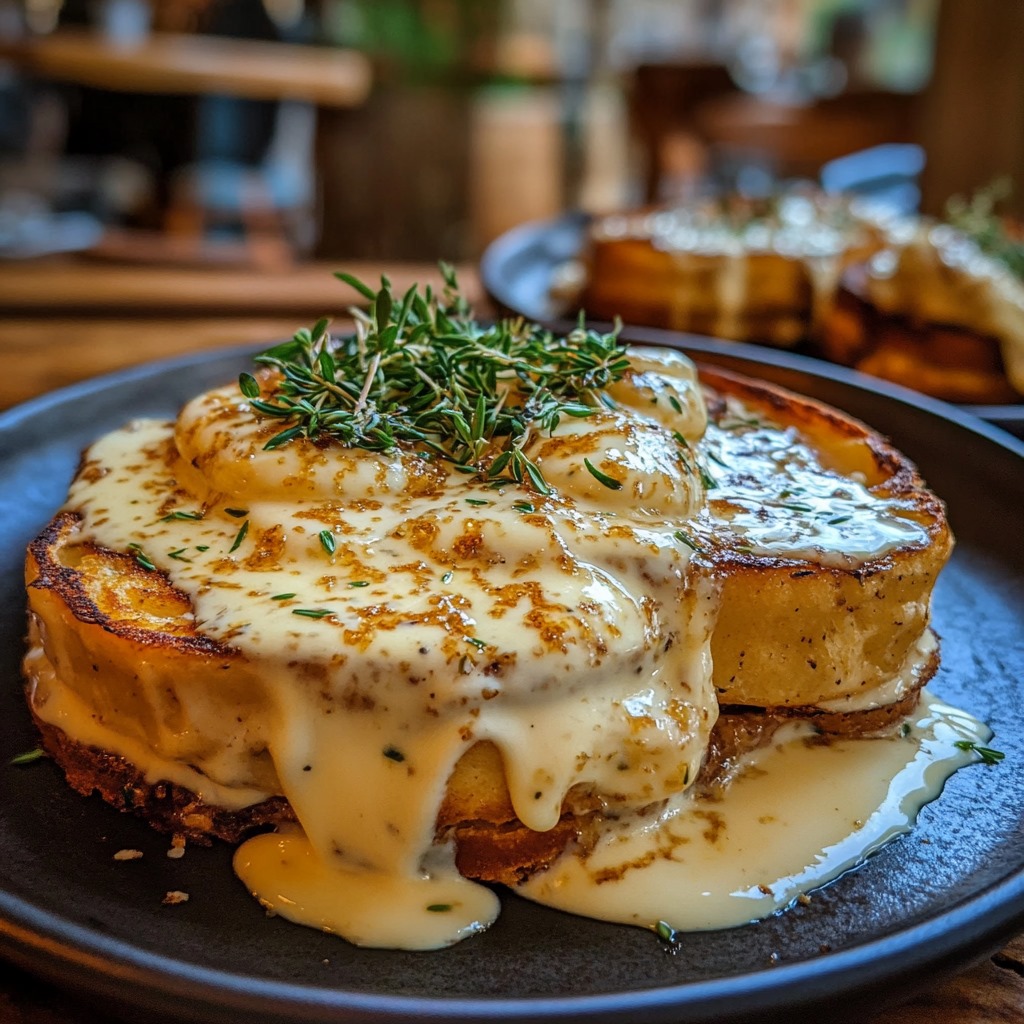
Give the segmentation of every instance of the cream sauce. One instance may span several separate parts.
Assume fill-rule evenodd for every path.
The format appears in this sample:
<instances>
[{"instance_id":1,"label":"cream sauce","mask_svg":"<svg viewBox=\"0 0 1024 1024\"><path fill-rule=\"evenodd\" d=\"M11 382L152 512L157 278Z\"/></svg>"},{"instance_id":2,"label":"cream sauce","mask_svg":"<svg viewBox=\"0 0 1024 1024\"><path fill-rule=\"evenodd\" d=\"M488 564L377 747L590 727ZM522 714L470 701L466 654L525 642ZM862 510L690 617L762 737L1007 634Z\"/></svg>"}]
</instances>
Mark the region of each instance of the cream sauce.
<instances>
[{"instance_id":1,"label":"cream sauce","mask_svg":"<svg viewBox=\"0 0 1024 1024\"><path fill-rule=\"evenodd\" d=\"M1024 283L1005 264L983 252L971 238L948 225L917 219L897 221L888 228L885 247L868 262L867 298L882 311L927 323L956 325L998 339L1007 376L1018 391L1024 393Z\"/></svg>"},{"instance_id":2,"label":"cream sauce","mask_svg":"<svg viewBox=\"0 0 1024 1024\"><path fill-rule=\"evenodd\" d=\"M56 672L30 657L42 719L132 760L151 780L180 779L210 803L236 807L223 793L282 792L293 806L302 831L248 840L235 856L238 875L274 911L367 945L433 949L487 927L498 911L491 893L457 875L451 850L434 844L436 816L453 766L470 745L488 739L500 749L515 814L532 830L550 829L574 786L600 796L612 816L685 795L698 772L718 710L711 678L710 640L717 608L715 580L690 573L693 548L680 537L680 524L732 530L761 551L822 559L882 554L897 544L927 543L927 534L906 521L899 504L824 469L788 431L762 423L743 432L709 428L707 449L718 462L749 459L776 490L800 486L810 509L793 531L748 515L744 503L771 499L740 476L719 481L708 504L698 460L707 418L691 364L673 352L637 354L634 376L612 389L619 409L569 421L530 450L555 492L547 498L511 486L492 489L411 453L392 457L297 442L269 452L262 446L278 427L255 419L233 387L213 391L189 404L176 423L141 421L98 441L88 452L66 503L82 517L80 540L147 558L191 598L197 631L223 644L229 656L191 663L188 679L158 659L141 659L130 675L88 695L76 694L73 652L46 648ZM685 816L674 811L668 831L646 829L633 840L657 850ZM246 686L243 700L225 685L226 658ZM583 457L621 486L612 490L584 468ZM160 719L168 694L174 694L174 728ZM840 816L866 819L874 812L863 801ZM571 856L527 891L562 877ZM829 507L850 515L843 523L820 522ZM591 902L586 913L614 917L618 914Z\"/></svg>"},{"instance_id":3,"label":"cream sauce","mask_svg":"<svg viewBox=\"0 0 1024 1024\"><path fill-rule=\"evenodd\" d=\"M671 255L674 267L668 326L683 329L693 326L695 309L712 316L710 335L740 340L770 332L774 345L793 345L819 325L834 296L842 270L850 254L866 247L882 213L860 205L854 210L846 199L797 193L780 196L762 210L710 201L631 216L615 214L598 219L592 230L597 243L629 238L649 241L653 248ZM765 311L771 314L770 330L763 321ZM750 321L751 314L762 317L762 322Z\"/></svg>"},{"instance_id":4,"label":"cream sauce","mask_svg":"<svg viewBox=\"0 0 1024 1024\"><path fill-rule=\"evenodd\" d=\"M708 426L701 448L715 486L708 491L708 506L694 523L697 537L731 535L731 547L751 554L799 559L842 568L875 558L902 546L919 547L928 543L928 527L917 519L911 498L883 497L851 475L828 470L822 463L820 453L792 427L783 428L754 416L732 398L725 416Z\"/></svg>"},{"instance_id":5,"label":"cream sauce","mask_svg":"<svg viewBox=\"0 0 1024 1024\"><path fill-rule=\"evenodd\" d=\"M689 792L676 798L656 816L608 821L595 849L585 856L564 856L548 871L535 876L519 890L530 899L581 915L649 927L663 921L678 931L726 928L761 919L790 905L796 898L851 869L893 837L910 829L921 807L938 796L950 774L975 756L955 745L958 741L985 741L990 732L969 715L928 698L917 711L907 734L819 743L807 724L787 725L771 745L747 757L746 769L717 800L702 800Z\"/></svg>"}]
</instances>

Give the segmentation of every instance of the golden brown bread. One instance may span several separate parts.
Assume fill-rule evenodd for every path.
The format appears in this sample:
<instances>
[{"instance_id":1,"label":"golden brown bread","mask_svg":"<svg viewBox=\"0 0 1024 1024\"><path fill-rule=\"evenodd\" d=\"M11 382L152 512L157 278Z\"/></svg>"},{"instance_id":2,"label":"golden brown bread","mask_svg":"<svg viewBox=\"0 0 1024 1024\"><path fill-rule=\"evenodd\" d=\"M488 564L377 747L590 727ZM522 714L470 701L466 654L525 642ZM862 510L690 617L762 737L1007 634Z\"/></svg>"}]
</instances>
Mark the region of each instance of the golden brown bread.
<instances>
[{"instance_id":1,"label":"golden brown bread","mask_svg":"<svg viewBox=\"0 0 1024 1024\"><path fill-rule=\"evenodd\" d=\"M856 733L876 730L909 711L937 664L931 651L897 695L885 695L881 705L845 711L819 706L842 694L870 693L898 674L926 630L930 589L952 543L941 504L925 490L913 466L875 433L839 413L790 393L708 368L704 373L711 419L724 436L739 401L747 414L780 424L816 452L827 469L864 482L871 493L904 501L928 543L898 546L879 557L828 565L810 559L749 552L713 516L696 526L703 544L694 566L721 586L722 607L712 639L715 686L729 713L721 715L701 775L709 787L725 778L742 752L768 739L788 714L813 718L823 732ZM63 512L31 546L26 567L30 604L50 665L98 717L144 741L157 736L170 745L160 753L190 764L201 757L203 737L190 727L193 702L210 698L243 718L261 713L259 690L238 651L204 636L192 620L188 601L162 573L140 567L137 555L102 550L78 540L75 513ZM500 753L492 743L472 745L453 771L436 823L439 838L455 840L458 868L470 877L512 882L548 863L570 840L585 841L587 818L601 807L600 794L570 789L559 824L545 833L523 827L511 804ZM137 766L43 723L43 741L78 791L96 791L115 806L140 813L158 827L197 840L211 835L233 841L252 828L278 824L292 817L265 751L241 732L239 742L253 743L247 776L236 781L265 795L233 809L199 801L185 784L146 779ZM194 691L212 671L222 681L216 696ZM47 700L37 671L32 703ZM720 486L727 491L730 472L719 466Z\"/></svg>"},{"instance_id":2,"label":"golden brown bread","mask_svg":"<svg viewBox=\"0 0 1024 1024\"><path fill-rule=\"evenodd\" d=\"M937 576L952 551L953 540L942 502L928 490L914 465L877 432L824 404L705 366L701 376L709 390L709 417L721 423L729 416L726 398L740 398L745 408L788 425L818 453L825 467L845 477L862 480L871 494L905 503L906 515L927 533L927 544L898 546L880 558L863 558L837 564L745 552L735 537L723 536L720 519L703 555L721 581L722 601L712 639L715 684L721 704L763 707L814 705L840 695L873 690L900 670L925 630L929 619L929 598ZM709 508L714 511L719 500L714 489L709 494ZM713 465L725 485L731 471ZM781 508L796 508L787 497Z\"/></svg>"},{"instance_id":3,"label":"golden brown bread","mask_svg":"<svg viewBox=\"0 0 1024 1024\"><path fill-rule=\"evenodd\" d=\"M652 246L648 239L624 238L594 243L588 257L586 283L578 304L592 317L609 321L619 318L626 324L637 324L789 347L803 339L809 331L814 285L807 265L774 253L749 252L741 256L676 253ZM726 277L733 279L724 288Z\"/></svg>"},{"instance_id":4,"label":"golden brown bread","mask_svg":"<svg viewBox=\"0 0 1024 1024\"><path fill-rule=\"evenodd\" d=\"M583 247L583 288L574 301L592 318L664 328L780 347L794 347L816 332L821 314L843 267L872 253L878 246L877 224L862 213L855 214L846 199L801 191L755 200L736 195L679 206L611 214L594 219Z\"/></svg>"},{"instance_id":5,"label":"golden brown bread","mask_svg":"<svg viewBox=\"0 0 1024 1024\"><path fill-rule=\"evenodd\" d=\"M982 404L1017 402L1021 397L1008 378L998 337L960 324L924 320L910 312L881 311L867 296L864 266L849 269L823 322L820 338L820 352L832 361L951 402Z\"/></svg>"}]
</instances>

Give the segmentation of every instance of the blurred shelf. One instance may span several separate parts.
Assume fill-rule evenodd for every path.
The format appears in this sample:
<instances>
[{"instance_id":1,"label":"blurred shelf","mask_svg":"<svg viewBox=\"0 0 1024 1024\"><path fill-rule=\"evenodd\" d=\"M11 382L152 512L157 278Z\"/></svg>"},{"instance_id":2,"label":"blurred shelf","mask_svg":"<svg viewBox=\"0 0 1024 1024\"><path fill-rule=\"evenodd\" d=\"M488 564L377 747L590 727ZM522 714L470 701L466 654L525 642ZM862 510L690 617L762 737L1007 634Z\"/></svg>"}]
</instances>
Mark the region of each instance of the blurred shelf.
<instances>
[{"instance_id":1,"label":"blurred shelf","mask_svg":"<svg viewBox=\"0 0 1024 1024\"><path fill-rule=\"evenodd\" d=\"M143 93L198 94L220 93L253 99L306 101L324 108L348 108L362 104L370 91L371 75L369 60L358 52L341 49L209 36L153 32L131 41L121 41L97 31L68 27L43 36L0 41L0 59L9 60L38 77L120 92Z\"/></svg>"}]
</instances>

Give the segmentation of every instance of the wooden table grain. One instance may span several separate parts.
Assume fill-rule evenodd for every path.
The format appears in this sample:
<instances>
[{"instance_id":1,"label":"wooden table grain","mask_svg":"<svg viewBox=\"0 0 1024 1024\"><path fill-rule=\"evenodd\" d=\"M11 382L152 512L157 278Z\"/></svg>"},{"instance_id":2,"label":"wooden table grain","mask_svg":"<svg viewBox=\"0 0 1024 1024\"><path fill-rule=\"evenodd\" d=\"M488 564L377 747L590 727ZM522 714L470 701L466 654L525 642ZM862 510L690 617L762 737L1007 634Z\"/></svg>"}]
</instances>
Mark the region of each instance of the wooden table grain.
<instances>
[{"instance_id":1,"label":"wooden table grain","mask_svg":"<svg viewBox=\"0 0 1024 1024\"><path fill-rule=\"evenodd\" d=\"M332 277L331 270L344 269L374 284L386 273L397 291L416 281L440 284L437 268L415 265L304 265L277 274L222 270L192 270L109 266L95 263L54 261L0 268L0 409L50 390L98 374L157 359L236 344L257 344L282 339L324 314L342 318L356 295ZM993 956L951 978L943 977L904 1004L865 1019L864 1024L1007 1024L1024 1021L1024 937L1016 937ZM0 959L0 1024L105 1024L114 1020L103 1010ZM460 270L464 293L486 313L479 282L471 268Z\"/></svg>"},{"instance_id":2,"label":"wooden table grain","mask_svg":"<svg viewBox=\"0 0 1024 1024\"><path fill-rule=\"evenodd\" d=\"M371 85L370 63L363 54L349 50L266 41L163 32L146 33L132 40L122 40L98 30L67 26L47 35L0 40L0 59L10 61L41 79L67 82L113 91L133 93L202 94L218 93L260 100L303 100L324 108L351 108L364 103Z\"/></svg>"}]
</instances>

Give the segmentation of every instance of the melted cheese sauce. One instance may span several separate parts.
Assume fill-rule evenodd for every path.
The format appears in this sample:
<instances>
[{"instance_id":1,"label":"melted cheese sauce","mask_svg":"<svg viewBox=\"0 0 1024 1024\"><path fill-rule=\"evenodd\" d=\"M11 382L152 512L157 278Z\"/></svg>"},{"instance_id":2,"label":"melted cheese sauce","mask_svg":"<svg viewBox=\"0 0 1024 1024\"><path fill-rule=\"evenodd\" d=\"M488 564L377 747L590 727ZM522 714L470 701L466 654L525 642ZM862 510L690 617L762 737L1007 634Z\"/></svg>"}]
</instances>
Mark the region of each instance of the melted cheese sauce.
<instances>
[{"instance_id":1,"label":"melted cheese sauce","mask_svg":"<svg viewBox=\"0 0 1024 1024\"><path fill-rule=\"evenodd\" d=\"M927 526L915 518L911 500L892 497L882 500L858 477L825 471L818 454L794 427L781 427L755 418L733 398L724 416L708 426L701 448L715 486L708 493L708 505L695 520L696 536L707 538L729 536L730 547L750 554L801 559L835 567L853 566L904 545L921 547L928 542Z\"/></svg>"},{"instance_id":2,"label":"melted cheese sauce","mask_svg":"<svg viewBox=\"0 0 1024 1024\"><path fill-rule=\"evenodd\" d=\"M901 827L960 762L945 733L973 740L983 728L955 712L933 708L908 738L817 746L796 735L760 754L712 811L690 796L718 713L709 657L718 596L713 576L692 572L693 547L680 523L702 535L730 531L755 550L822 560L872 556L929 538L899 503L825 469L789 430L760 423L709 429L692 365L674 353L644 352L634 358L635 374L612 389L619 409L569 421L530 449L554 491L547 498L513 487L489 488L412 453L390 456L297 442L269 452L262 447L279 427L254 418L234 387L209 392L188 405L175 423L143 421L103 438L88 451L66 505L82 517L80 540L149 560L191 599L196 630L220 644L222 653L191 662L186 680L143 658L123 687L82 693L59 671L71 654L29 655L37 714L76 738L125 755L153 780L180 781L210 803L235 808L277 792L286 795L302 827L249 840L236 851L235 870L261 901L276 912L364 945L435 949L487 927L499 912L492 891L459 877L450 848L434 843L437 814L453 767L469 746L486 739L499 747L515 814L532 830L554 827L570 792L595 793L606 809L610 832L585 860L569 854L523 890L533 898L594 916L645 924L665 918L680 927L718 927L770 913L805 887L835 876ZM812 826L794 808L813 807L805 776L830 777L844 775L878 782L849 787L826 824ZM773 824L750 822L769 775L787 780L771 802ZM728 824L695 861L676 856L699 848L710 813ZM700 460L753 470L718 474L710 502ZM772 890L771 900L734 899L749 876ZM669 911L658 896L666 870L681 894ZM768 837L781 852L776 864L747 855ZM729 870L711 872L723 834L729 834ZM780 496L796 487L807 510L796 515ZM584 468L584 458L621 486L613 490ZM634 815L656 804L664 810L640 822ZM814 858L848 841L844 854ZM885 827L864 826L881 813Z\"/></svg>"},{"instance_id":3,"label":"melted cheese sauce","mask_svg":"<svg viewBox=\"0 0 1024 1024\"><path fill-rule=\"evenodd\" d=\"M921 807L938 796L950 774L974 756L956 746L960 740L985 740L987 732L974 718L926 696L906 735L856 739L822 744L805 722L787 726L771 745L747 757L746 768L716 800L702 800L689 793L674 799L657 815L608 821L593 851L582 857L564 857L548 871L535 876L520 890L530 898L577 914L646 927L662 920L676 930L704 930L736 926L760 919L792 904L800 896L856 866L886 842L911 828Z\"/></svg>"},{"instance_id":4,"label":"melted cheese sauce","mask_svg":"<svg viewBox=\"0 0 1024 1024\"><path fill-rule=\"evenodd\" d=\"M709 333L717 337L743 339L768 333L775 344L792 345L801 340L821 319L835 293L848 254L865 246L877 218L867 209L852 210L847 202L833 197L792 194L779 197L769 210L743 211L708 202L637 215L611 215L601 218L592 229L597 242L634 239L648 240L654 249L670 254L677 272L673 277L669 326L681 329L692 326L694 310L714 311ZM771 311L771 326L748 319L766 310Z\"/></svg>"},{"instance_id":5,"label":"melted cheese sauce","mask_svg":"<svg viewBox=\"0 0 1024 1024\"><path fill-rule=\"evenodd\" d=\"M983 252L972 239L950 226L923 220L894 222L887 233L887 247L873 257L868 265L867 296L873 304L885 312L906 316L921 322L959 326L998 339L1007 376L1018 391L1024 393L1024 284L1005 264Z\"/></svg>"}]
</instances>

